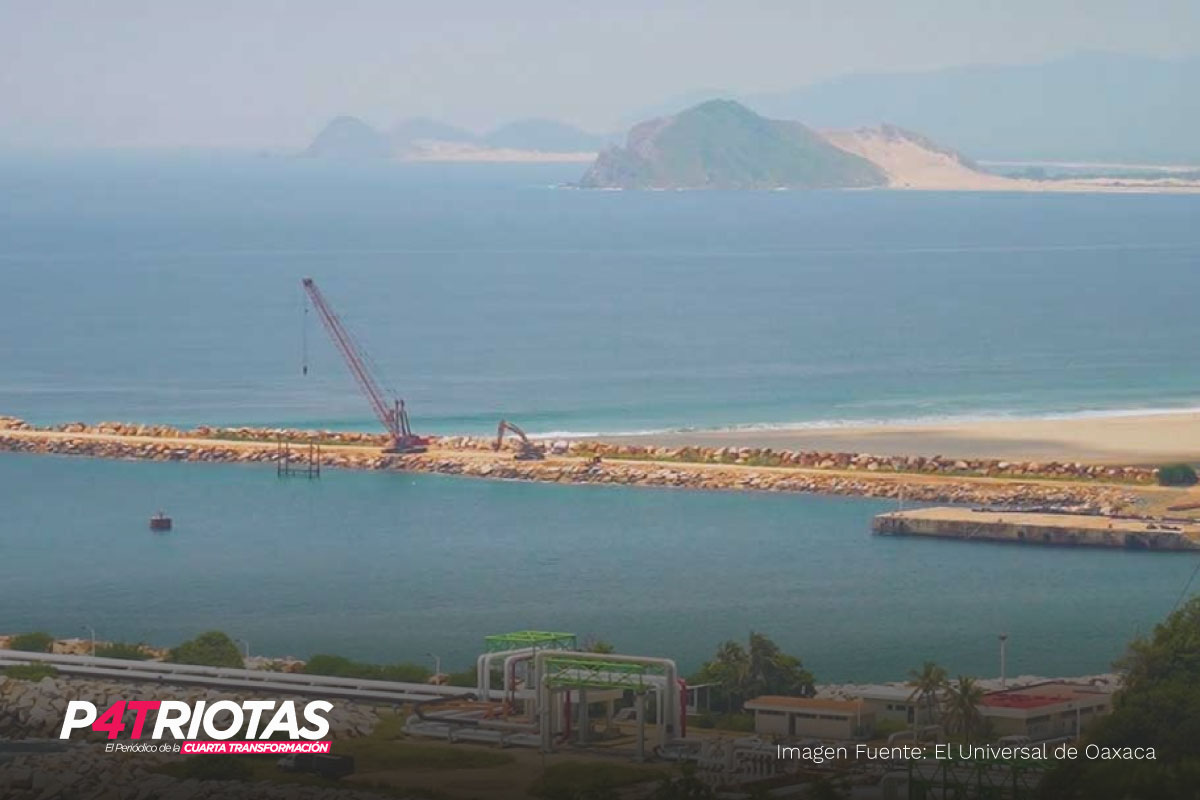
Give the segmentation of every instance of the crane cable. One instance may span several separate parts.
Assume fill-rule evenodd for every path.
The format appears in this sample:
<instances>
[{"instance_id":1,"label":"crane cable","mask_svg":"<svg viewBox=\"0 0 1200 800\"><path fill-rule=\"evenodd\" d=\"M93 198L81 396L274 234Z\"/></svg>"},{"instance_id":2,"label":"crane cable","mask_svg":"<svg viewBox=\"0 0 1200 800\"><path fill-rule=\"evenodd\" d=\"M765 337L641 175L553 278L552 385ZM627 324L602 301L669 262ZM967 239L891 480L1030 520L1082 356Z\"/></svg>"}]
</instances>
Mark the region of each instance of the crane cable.
<instances>
[{"instance_id":1,"label":"crane cable","mask_svg":"<svg viewBox=\"0 0 1200 800\"><path fill-rule=\"evenodd\" d=\"M301 341L302 339L302 375L307 376L308 372L308 328L309 302L307 296L302 292L301 296L302 302Z\"/></svg>"},{"instance_id":2,"label":"crane cable","mask_svg":"<svg viewBox=\"0 0 1200 800\"><path fill-rule=\"evenodd\" d=\"M1177 611L1186 598L1193 582L1200 572L1200 562L1196 566L1180 594L1172 611Z\"/></svg>"}]
</instances>

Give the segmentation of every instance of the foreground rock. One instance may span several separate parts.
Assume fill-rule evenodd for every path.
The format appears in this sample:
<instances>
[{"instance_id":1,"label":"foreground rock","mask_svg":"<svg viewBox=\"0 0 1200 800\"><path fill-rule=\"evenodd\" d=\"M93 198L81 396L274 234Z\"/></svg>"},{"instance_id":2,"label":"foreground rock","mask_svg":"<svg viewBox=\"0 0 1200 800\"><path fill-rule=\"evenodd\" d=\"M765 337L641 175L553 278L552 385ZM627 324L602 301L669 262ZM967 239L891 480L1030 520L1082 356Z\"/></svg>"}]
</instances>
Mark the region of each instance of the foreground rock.
<instances>
[{"instance_id":1,"label":"foreground rock","mask_svg":"<svg viewBox=\"0 0 1200 800\"><path fill-rule=\"evenodd\" d=\"M8 762L0 762L0 796L7 800L378 800L384 797L395 798L395 794L384 794L347 788L274 783L219 780L180 779L155 771L167 764L172 757L147 754L122 755L107 753L99 746L82 746L63 752L18 755Z\"/></svg>"},{"instance_id":2,"label":"foreground rock","mask_svg":"<svg viewBox=\"0 0 1200 800\"><path fill-rule=\"evenodd\" d=\"M137 699L178 700L191 703L203 700L210 704L220 700L231 700L239 703L251 699L262 699L261 695L242 694L196 687L183 687L160 683L103 681L63 677L47 677L37 681L17 680L0 675L0 739L58 738L69 700L86 700L104 709L121 700ZM330 739L367 736L379 721L377 707L338 699L327 717L330 724ZM302 705L312 698L270 695L281 700L291 699ZM125 714L124 725L131 727L136 713L131 710ZM94 741L103 741L104 734L94 734Z\"/></svg>"},{"instance_id":3,"label":"foreground rock","mask_svg":"<svg viewBox=\"0 0 1200 800\"><path fill-rule=\"evenodd\" d=\"M123 682L119 683L60 677L31 682L0 677L0 796L6 800L119 800L134 798L141 800L248 800L262 798L269 800L355 800L380 797L374 793L341 788L305 787L259 782L181 780L156 771L188 757L175 754L105 752L103 733L76 734L63 751L6 753L3 740L52 740L56 747L68 700L85 699L104 709L119 700L138 699L181 700L185 702L260 699L233 693L157 684ZM328 717L331 728L329 738L335 741L369 734L380 720L375 707L339 700ZM128 731L134 719L134 712L127 713L123 723ZM221 756L203 756L199 758L225 758Z\"/></svg>"}]
</instances>

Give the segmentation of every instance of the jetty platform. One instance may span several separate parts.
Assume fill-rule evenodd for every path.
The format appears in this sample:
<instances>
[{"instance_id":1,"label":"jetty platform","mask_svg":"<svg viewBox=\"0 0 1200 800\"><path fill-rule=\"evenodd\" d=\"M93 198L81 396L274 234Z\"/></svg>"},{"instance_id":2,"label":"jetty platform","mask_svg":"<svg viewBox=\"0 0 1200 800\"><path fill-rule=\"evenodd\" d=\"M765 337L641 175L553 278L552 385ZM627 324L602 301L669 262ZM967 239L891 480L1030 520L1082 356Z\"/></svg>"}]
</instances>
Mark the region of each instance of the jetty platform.
<instances>
[{"instance_id":1,"label":"jetty platform","mask_svg":"<svg viewBox=\"0 0 1200 800\"><path fill-rule=\"evenodd\" d=\"M1167 551L1200 551L1200 522L1182 519L1151 519L1043 511L1030 511L944 506L891 512L877 515L871 524L874 534L891 536L918 536L947 539L1058 546L1089 547Z\"/></svg>"}]
</instances>

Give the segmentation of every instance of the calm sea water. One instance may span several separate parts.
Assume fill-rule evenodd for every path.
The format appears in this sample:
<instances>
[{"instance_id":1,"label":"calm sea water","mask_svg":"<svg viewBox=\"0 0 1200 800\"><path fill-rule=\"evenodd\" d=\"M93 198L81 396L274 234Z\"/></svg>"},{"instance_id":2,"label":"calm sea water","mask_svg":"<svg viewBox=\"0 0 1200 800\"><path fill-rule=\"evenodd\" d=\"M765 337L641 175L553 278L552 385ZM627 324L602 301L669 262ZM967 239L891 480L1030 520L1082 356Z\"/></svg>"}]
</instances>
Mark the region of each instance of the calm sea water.
<instances>
[{"instance_id":1,"label":"calm sea water","mask_svg":"<svg viewBox=\"0 0 1200 800\"><path fill-rule=\"evenodd\" d=\"M564 630L611 640L624 652L672 655L688 668L697 667L723 640L761 629L800 657L824 680L895 679L930 657L967 674L998 674L996 633L1010 632L1009 672L1072 674L1105 670L1127 639L1170 611L1196 560L1171 554L1075 551L871 537L870 515L889 507L881 502L842 498L539 485L391 474L327 472L320 481L278 480L270 468L128 462L9 455L0 457L5 510L0 529L0 622L8 630L45 628L70 637L91 624L101 637L170 643L214 626L250 642L252 652L300 655L331 651L376 660L423 659L431 651L459 669L471 664L487 634L525 628ZM169 535L153 535L145 527L149 509L170 508L177 528Z\"/></svg>"},{"instance_id":2,"label":"calm sea water","mask_svg":"<svg viewBox=\"0 0 1200 800\"><path fill-rule=\"evenodd\" d=\"M0 411L46 421L111 418L187 423L277 423L370 426L370 413L314 318L308 326L309 376L301 376L304 333L300 277L314 276L395 387L407 398L416 428L430 432L488 431L502 415L533 431L601 431L1074 412L1200 405L1200 326L1192 305L1200 290L1200 197L844 192L688 193L581 192L549 188L577 176L578 167L417 166L367 169L307 161L192 158L0 161L0 273L8 303L0 321Z\"/></svg>"},{"instance_id":3,"label":"calm sea water","mask_svg":"<svg viewBox=\"0 0 1200 800\"><path fill-rule=\"evenodd\" d=\"M575 167L356 167L270 159L85 157L0 161L0 411L40 422L105 419L371 427L366 408L314 319L305 328L299 277L313 275L408 401L419 432L488 431L502 415L534 431L613 431L1195 407L1200 396L1200 353L1192 299L1200 288L1200 198L872 193L607 193L552 188L575 177ZM1011 632L1011 669L1054 674L1103 670L1133 633L1146 630L1172 607L1195 562L1188 556L1058 551L870 538L867 525L882 505L864 500L522 485L409 476L329 473L319 482L281 482L261 468L115 463L0 455L0 630L44 628L69 636L92 624L101 636L169 643L214 626L249 640L255 652L304 654L324 650L373 659L421 658L428 651L464 667L484 635L528 626L570 630L697 665L722 639L764 629L829 680L893 678L929 657L966 672L996 673L995 633ZM146 516L161 506L178 518L178 531L158 538L145 531Z\"/></svg>"}]
</instances>

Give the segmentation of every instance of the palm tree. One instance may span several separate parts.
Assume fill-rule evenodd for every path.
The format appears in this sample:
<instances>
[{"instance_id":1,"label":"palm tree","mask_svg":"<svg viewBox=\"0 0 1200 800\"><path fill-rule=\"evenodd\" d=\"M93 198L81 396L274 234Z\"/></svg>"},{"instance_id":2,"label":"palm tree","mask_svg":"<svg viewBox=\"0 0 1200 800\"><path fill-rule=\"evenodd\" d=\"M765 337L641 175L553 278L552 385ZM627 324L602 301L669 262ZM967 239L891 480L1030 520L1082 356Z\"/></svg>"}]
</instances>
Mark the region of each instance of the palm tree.
<instances>
[{"instance_id":1,"label":"palm tree","mask_svg":"<svg viewBox=\"0 0 1200 800\"><path fill-rule=\"evenodd\" d=\"M749 657L744 648L736 641L729 640L719 646L712 660L704 664L697 678L697 682L717 684L718 695L728 712L739 710L746 694L749 672Z\"/></svg>"},{"instance_id":2,"label":"palm tree","mask_svg":"<svg viewBox=\"0 0 1200 800\"><path fill-rule=\"evenodd\" d=\"M909 671L909 680L908 685L914 689L909 697L910 701L917 700L919 704L925 708L927 724L934 724L937 720L940 696L948 686L948 676L945 668L931 661L926 661L919 670L915 669ZM914 713L914 726L918 722Z\"/></svg>"},{"instance_id":3,"label":"palm tree","mask_svg":"<svg viewBox=\"0 0 1200 800\"><path fill-rule=\"evenodd\" d=\"M581 649L586 652L598 654L610 654L615 653L615 646L607 640L595 637L590 637L581 644Z\"/></svg>"},{"instance_id":4,"label":"palm tree","mask_svg":"<svg viewBox=\"0 0 1200 800\"><path fill-rule=\"evenodd\" d=\"M796 657L786 654L766 635L751 632L748 649L738 642L731 640L720 645L713 659L704 664L696 678L697 682L719 684L718 696L725 701L725 710L732 712L740 710L747 699L761 695L793 695L811 696L815 691L813 676Z\"/></svg>"},{"instance_id":5,"label":"palm tree","mask_svg":"<svg viewBox=\"0 0 1200 800\"><path fill-rule=\"evenodd\" d=\"M983 718L978 707L982 701L984 693L972 677L959 676L954 684L948 688L946 707L946 720L948 728L953 732L961 733L967 742L971 741L973 733L982 726Z\"/></svg>"},{"instance_id":6,"label":"palm tree","mask_svg":"<svg viewBox=\"0 0 1200 800\"><path fill-rule=\"evenodd\" d=\"M740 643L731 640L722 644L718 649L715 659L721 668L722 676L721 682L729 701L729 711L740 711L744 702L750 697L750 680L751 666L750 657Z\"/></svg>"},{"instance_id":7,"label":"palm tree","mask_svg":"<svg viewBox=\"0 0 1200 800\"><path fill-rule=\"evenodd\" d=\"M812 696L815 692L814 679L811 673L804 669L799 659L784 653L774 641L764 634L751 632L749 639L748 658L748 670L746 692L747 697L768 694Z\"/></svg>"}]
</instances>

